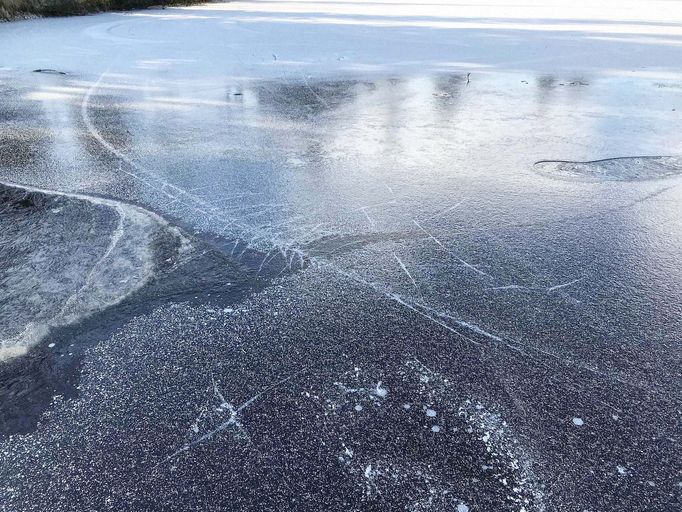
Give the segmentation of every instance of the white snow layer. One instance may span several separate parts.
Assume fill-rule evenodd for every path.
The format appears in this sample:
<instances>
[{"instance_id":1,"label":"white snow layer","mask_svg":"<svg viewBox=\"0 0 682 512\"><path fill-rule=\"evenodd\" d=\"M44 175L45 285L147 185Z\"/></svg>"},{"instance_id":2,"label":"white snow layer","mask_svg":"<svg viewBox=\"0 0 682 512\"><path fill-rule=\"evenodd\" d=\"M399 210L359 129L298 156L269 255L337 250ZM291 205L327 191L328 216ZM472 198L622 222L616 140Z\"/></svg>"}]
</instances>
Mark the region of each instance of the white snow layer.
<instances>
[{"instance_id":1,"label":"white snow layer","mask_svg":"<svg viewBox=\"0 0 682 512\"><path fill-rule=\"evenodd\" d=\"M325 75L332 73L385 73L390 71L459 70L470 72L519 71L596 71L607 74L673 78L681 73L682 60L673 57L682 45L682 9L680 3L662 0L597 2L589 0L506 0L442 0L436 3L400 0L375 0L371 2L347 2L327 0L271 0L205 4L196 6L56 19L37 19L0 24L0 44L3 69L48 68L80 73L168 73L176 77L225 76L251 78L296 74Z\"/></svg>"}]
</instances>

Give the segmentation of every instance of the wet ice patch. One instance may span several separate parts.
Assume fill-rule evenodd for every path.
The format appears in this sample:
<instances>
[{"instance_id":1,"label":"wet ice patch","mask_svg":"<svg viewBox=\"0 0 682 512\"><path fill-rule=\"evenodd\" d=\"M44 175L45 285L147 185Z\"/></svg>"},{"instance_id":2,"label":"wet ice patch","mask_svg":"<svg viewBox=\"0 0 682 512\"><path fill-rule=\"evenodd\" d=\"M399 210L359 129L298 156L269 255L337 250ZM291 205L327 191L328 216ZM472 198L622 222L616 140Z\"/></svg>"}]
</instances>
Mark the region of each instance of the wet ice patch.
<instances>
[{"instance_id":1,"label":"wet ice patch","mask_svg":"<svg viewBox=\"0 0 682 512\"><path fill-rule=\"evenodd\" d=\"M573 417L572 419L572 423L576 426L582 426L584 425L584 421L581 418L577 417Z\"/></svg>"},{"instance_id":2,"label":"wet ice patch","mask_svg":"<svg viewBox=\"0 0 682 512\"><path fill-rule=\"evenodd\" d=\"M599 181L638 181L668 178L682 174L682 158L677 156L640 156L636 157L626 157L580 162L581 161L540 161L534 164L534 169L541 174L557 179L594 182Z\"/></svg>"}]
</instances>

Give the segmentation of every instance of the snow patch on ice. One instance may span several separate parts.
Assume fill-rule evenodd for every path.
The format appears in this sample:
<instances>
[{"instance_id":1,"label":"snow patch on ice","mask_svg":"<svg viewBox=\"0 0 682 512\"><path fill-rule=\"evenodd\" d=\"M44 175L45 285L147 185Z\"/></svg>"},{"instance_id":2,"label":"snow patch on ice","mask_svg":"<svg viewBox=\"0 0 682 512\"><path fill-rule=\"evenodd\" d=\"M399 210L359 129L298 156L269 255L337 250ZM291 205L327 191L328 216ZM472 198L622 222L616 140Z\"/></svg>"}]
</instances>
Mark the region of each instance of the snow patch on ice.
<instances>
[{"instance_id":1,"label":"snow patch on ice","mask_svg":"<svg viewBox=\"0 0 682 512\"><path fill-rule=\"evenodd\" d=\"M39 284L32 289L41 297L26 296L25 287L5 286L0 293L0 300L6 304L14 304L15 311L6 309L3 314L12 315L12 323L5 322L0 337L0 361L21 355L44 338L53 328L72 324L119 303L144 286L154 275L157 268L155 242L161 232L177 241L177 254L188 241L181 233L156 214L136 206L113 200L76 193L68 193L0 182L10 193L22 191L26 194L47 201L61 201L62 205L59 214L74 216L78 211L87 211L97 219L100 211L110 212L116 221L110 232L103 231L102 236L109 236L93 248L78 239L79 233L60 232L60 250L66 248L77 253L79 259L39 245L51 240L37 240L31 248L34 253L34 260L15 262L7 271L12 275L8 282L18 282L24 273ZM36 267L43 267L51 258L62 258L67 261L53 261L54 264L66 265L71 273L68 279L62 279L45 270L42 275L36 275ZM33 309L31 320L21 327L21 315L27 300L40 304L40 310ZM40 208L36 208L36 215L40 214ZM43 299L48 294L52 300Z\"/></svg>"}]
</instances>

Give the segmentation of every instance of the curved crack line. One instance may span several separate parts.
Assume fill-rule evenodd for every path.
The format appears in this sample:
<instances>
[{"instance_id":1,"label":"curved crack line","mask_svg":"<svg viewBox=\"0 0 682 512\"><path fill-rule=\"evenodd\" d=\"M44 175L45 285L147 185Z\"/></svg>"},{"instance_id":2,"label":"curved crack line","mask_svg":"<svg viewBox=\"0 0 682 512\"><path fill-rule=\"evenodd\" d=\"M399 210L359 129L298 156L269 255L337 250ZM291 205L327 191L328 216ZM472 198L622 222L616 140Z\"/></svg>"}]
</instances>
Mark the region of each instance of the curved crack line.
<instances>
[{"instance_id":1,"label":"curved crack line","mask_svg":"<svg viewBox=\"0 0 682 512\"><path fill-rule=\"evenodd\" d=\"M104 253L94 264L88 273L84 281L84 284L70 296L68 297L60 311L59 315L63 315L65 311L90 284L95 273L114 250L124 233L123 226L125 215L120 207L116 207L115 210L118 217L117 225L112 235L109 243Z\"/></svg>"}]
</instances>

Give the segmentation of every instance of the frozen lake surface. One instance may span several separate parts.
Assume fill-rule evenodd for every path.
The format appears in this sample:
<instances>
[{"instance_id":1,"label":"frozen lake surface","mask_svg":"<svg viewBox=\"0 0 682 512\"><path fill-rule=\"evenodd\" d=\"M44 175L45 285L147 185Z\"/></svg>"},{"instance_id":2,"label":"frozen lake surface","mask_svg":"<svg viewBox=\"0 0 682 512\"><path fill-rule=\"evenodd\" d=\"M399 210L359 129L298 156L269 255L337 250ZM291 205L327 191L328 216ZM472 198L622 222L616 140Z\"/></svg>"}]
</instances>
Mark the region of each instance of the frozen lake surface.
<instances>
[{"instance_id":1,"label":"frozen lake surface","mask_svg":"<svg viewBox=\"0 0 682 512\"><path fill-rule=\"evenodd\" d=\"M519 2L273 1L242 2L0 24L0 506L4 510L263 510L566 511L679 510L682 492L682 265L682 9L674 2L623 2L610 6L551 0L538 7Z\"/></svg>"}]
</instances>

